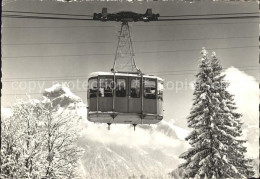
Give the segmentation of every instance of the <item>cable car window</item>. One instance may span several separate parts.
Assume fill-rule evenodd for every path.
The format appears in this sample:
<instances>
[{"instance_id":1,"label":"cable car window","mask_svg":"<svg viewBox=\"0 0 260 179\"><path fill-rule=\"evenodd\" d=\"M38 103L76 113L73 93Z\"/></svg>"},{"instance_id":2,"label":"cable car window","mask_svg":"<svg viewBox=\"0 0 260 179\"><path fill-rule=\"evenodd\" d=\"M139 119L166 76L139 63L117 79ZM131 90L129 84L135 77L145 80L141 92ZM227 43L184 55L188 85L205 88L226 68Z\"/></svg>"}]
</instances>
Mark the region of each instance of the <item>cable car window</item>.
<instances>
[{"instance_id":1,"label":"cable car window","mask_svg":"<svg viewBox=\"0 0 260 179\"><path fill-rule=\"evenodd\" d=\"M163 100L163 82L162 81L158 81L158 85L157 83L158 87L157 95L158 93L158 99Z\"/></svg>"},{"instance_id":2,"label":"cable car window","mask_svg":"<svg viewBox=\"0 0 260 179\"><path fill-rule=\"evenodd\" d=\"M112 92L113 86L113 79L100 79L100 84L99 93L99 97L112 97L113 95L113 90Z\"/></svg>"},{"instance_id":3,"label":"cable car window","mask_svg":"<svg viewBox=\"0 0 260 179\"><path fill-rule=\"evenodd\" d=\"M126 97L126 80L124 79L117 79L116 82L116 96L119 97Z\"/></svg>"},{"instance_id":4,"label":"cable car window","mask_svg":"<svg viewBox=\"0 0 260 179\"><path fill-rule=\"evenodd\" d=\"M133 98L139 98L140 96L140 79L132 79L131 82L131 92L130 96Z\"/></svg>"},{"instance_id":5,"label":"cable car window","mask_svg":"<svg viewBox=\"0 0 260 179\"><path fill-rule=\"evenodd\" d=\"M144 84L144 97L150 99L156 99L156 82L153 80L149 79L145 79Z\"/></svg>"},{"instance_id":6,"label":"cable car window","mask_svg":"<svg viewBox=\"0 0 260 179\"><path fill-rule=\"evenodd\" d=\"M97 79L90 79L88 83L88 89L89 89L88 93L88 97L90 98L97 97Z\"/></svg>"}]
</instances>

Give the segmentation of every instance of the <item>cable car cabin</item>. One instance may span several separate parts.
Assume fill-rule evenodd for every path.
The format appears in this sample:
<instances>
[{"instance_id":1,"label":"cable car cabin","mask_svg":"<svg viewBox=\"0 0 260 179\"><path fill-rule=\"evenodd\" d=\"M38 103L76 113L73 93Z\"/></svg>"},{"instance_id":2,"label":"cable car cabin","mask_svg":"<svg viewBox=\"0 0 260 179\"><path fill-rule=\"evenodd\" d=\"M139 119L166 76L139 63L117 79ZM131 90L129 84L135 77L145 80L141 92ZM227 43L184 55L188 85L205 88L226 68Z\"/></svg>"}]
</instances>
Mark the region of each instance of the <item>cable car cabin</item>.
<instances>
[{"instance_id":1,"label":"cable car cabin","mask_svg":"<svg viewBox=\"0 0 260 179\"><path fill-rule=\"evenodd\" d=\"M105 123L109 124L114 123L135 124L154 124L160 122L163 118L163 106L162 108L163 100L163 81L161 78L154 76L134 74L123 73L103 72L95 72L90 75L88 82L88 120L92 122Z\"/></svg>"}]
</instances>

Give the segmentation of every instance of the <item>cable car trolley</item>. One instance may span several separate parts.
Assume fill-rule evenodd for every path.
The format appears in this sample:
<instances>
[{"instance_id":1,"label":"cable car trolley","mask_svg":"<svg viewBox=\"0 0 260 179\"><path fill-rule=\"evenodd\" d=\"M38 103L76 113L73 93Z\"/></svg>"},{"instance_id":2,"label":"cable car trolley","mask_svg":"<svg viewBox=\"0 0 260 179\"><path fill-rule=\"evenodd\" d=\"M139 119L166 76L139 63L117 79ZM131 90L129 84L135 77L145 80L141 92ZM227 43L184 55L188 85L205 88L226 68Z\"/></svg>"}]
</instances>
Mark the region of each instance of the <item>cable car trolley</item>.
<instances>
[{"instance_id":1,"label":"cable car trolley","mask_svg":"<svg viewBox=\"0 0 260 179\"><path fill-rule=\"evenodd\" d=\"M88 79L88 120L92 122L103 123L107 123L109 130L112 123L131 124L135 127L138 124L154 124L160 122L163 118L163 79L152 75L146 75L142 73L140 69L137 68L135 61L134 51L131 38L130 28L127 22L134 21L143 21L145 22L154 21L158 19L159 14L152 14L152 9L147 9L146 14L138 14L133 12L125 11L113 14L108 14L106 8L103 8L102 13L94 13L93 19L103 21L121 21L122 23L118 40L117 48L113 67L110 72L97 72L91 73Z\"/></svg>"}]
</instances>

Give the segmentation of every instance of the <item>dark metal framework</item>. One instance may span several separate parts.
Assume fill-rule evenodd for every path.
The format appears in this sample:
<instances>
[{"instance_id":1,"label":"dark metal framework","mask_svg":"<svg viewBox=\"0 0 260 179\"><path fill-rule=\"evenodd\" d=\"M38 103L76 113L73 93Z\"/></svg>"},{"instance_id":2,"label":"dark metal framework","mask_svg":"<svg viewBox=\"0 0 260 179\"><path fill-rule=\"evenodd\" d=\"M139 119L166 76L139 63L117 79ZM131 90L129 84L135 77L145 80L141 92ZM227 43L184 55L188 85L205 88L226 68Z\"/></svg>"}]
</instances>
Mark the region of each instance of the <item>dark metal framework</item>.
<instances>
[{"instance_id":1,"label":"dark metal framework","mask_svg":"<svg viewBox=\"0 0 260 179\"><path fill-rule=\"evenodd\" d=\"M103 8L102 11L102 13L94 13L93 18L93 20L108 21L113 21L130 22L135 21L133 22L142 21L146 22L153 21L157 21L159 16L159 14L154 14L152 13L152 9L147 9L146 13L144 14L137 13L129 11L123 11L116 13L107 13L107 8Z\"/></svg>"},{"instance_id":2,"label":"dark metal framework","mask_svg":"<svg viewBox=\"0 0 260 179\"><path fill-rule=\"evenodd\" d=\"M135 60L135 56L133 46L133 41L132 43L130 28L128 22L122 22L121 28L119 33L120 33L118 37L118 42L115 57L113 67L111 70L113 72L140 72L140 71L136 65Z\"/></svg>"},{"instance_id":3,"label":"dark metal framework","mask_svg":"<svg viewBox=\"0 0 260 179\"><path fill-rule=\"evenodd\" d=\"M145 21L144 22L154 21L158 20L159 14L154 14L152 13L152 9L147 9L146 13L145 14L141 14L133 12L127 11L123 11L116 13L109 13L107 12L107 8L103 8L101 13L94 13L93 18L93 20L108 21L118 21L122 22L121 27L118 38L118 42L113 67L111 70L113 72L120 72L141 73L140 69L137 68L135 61L135 56L133 47L133 43L131 38L131 34L130 27L128 23L129 22Z\"/></svg>"}]
</instances>

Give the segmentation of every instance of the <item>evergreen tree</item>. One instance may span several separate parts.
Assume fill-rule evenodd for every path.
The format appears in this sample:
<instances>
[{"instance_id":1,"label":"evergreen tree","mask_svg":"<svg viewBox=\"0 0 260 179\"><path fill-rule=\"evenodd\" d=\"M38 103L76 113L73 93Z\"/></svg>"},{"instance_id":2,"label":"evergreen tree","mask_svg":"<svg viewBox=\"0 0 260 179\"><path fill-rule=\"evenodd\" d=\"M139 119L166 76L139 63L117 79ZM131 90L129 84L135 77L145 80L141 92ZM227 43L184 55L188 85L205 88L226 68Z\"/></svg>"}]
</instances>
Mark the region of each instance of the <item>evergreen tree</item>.
<instances>
[{"instance_id":1,"label":"evergreen tree","mask_svg":"<svg viewBox=\"0 0 260 179\"><path fill-rule=\"evenodd\" d=\"M221 74L222 67L220 65L215 53L213 52L212 57L208 58L207 52L204 48L202 51L201 65L199 66L200 70L196 76L195 90L193 95L195 96L193 104L188 121L188 126L194 130L185 139L190 142L191 148L179 156L186 160L186 161L178 167L184 169L184 178L246 178L254 175L250 160L246 159L244 155L247 149L242 145L247 141L241 139L242 132L241 128L242 124L240 121L241 114L237 113L233 96L227 91L228 83L224 79L225 76Z\"/></svg>"}]
</instances>

